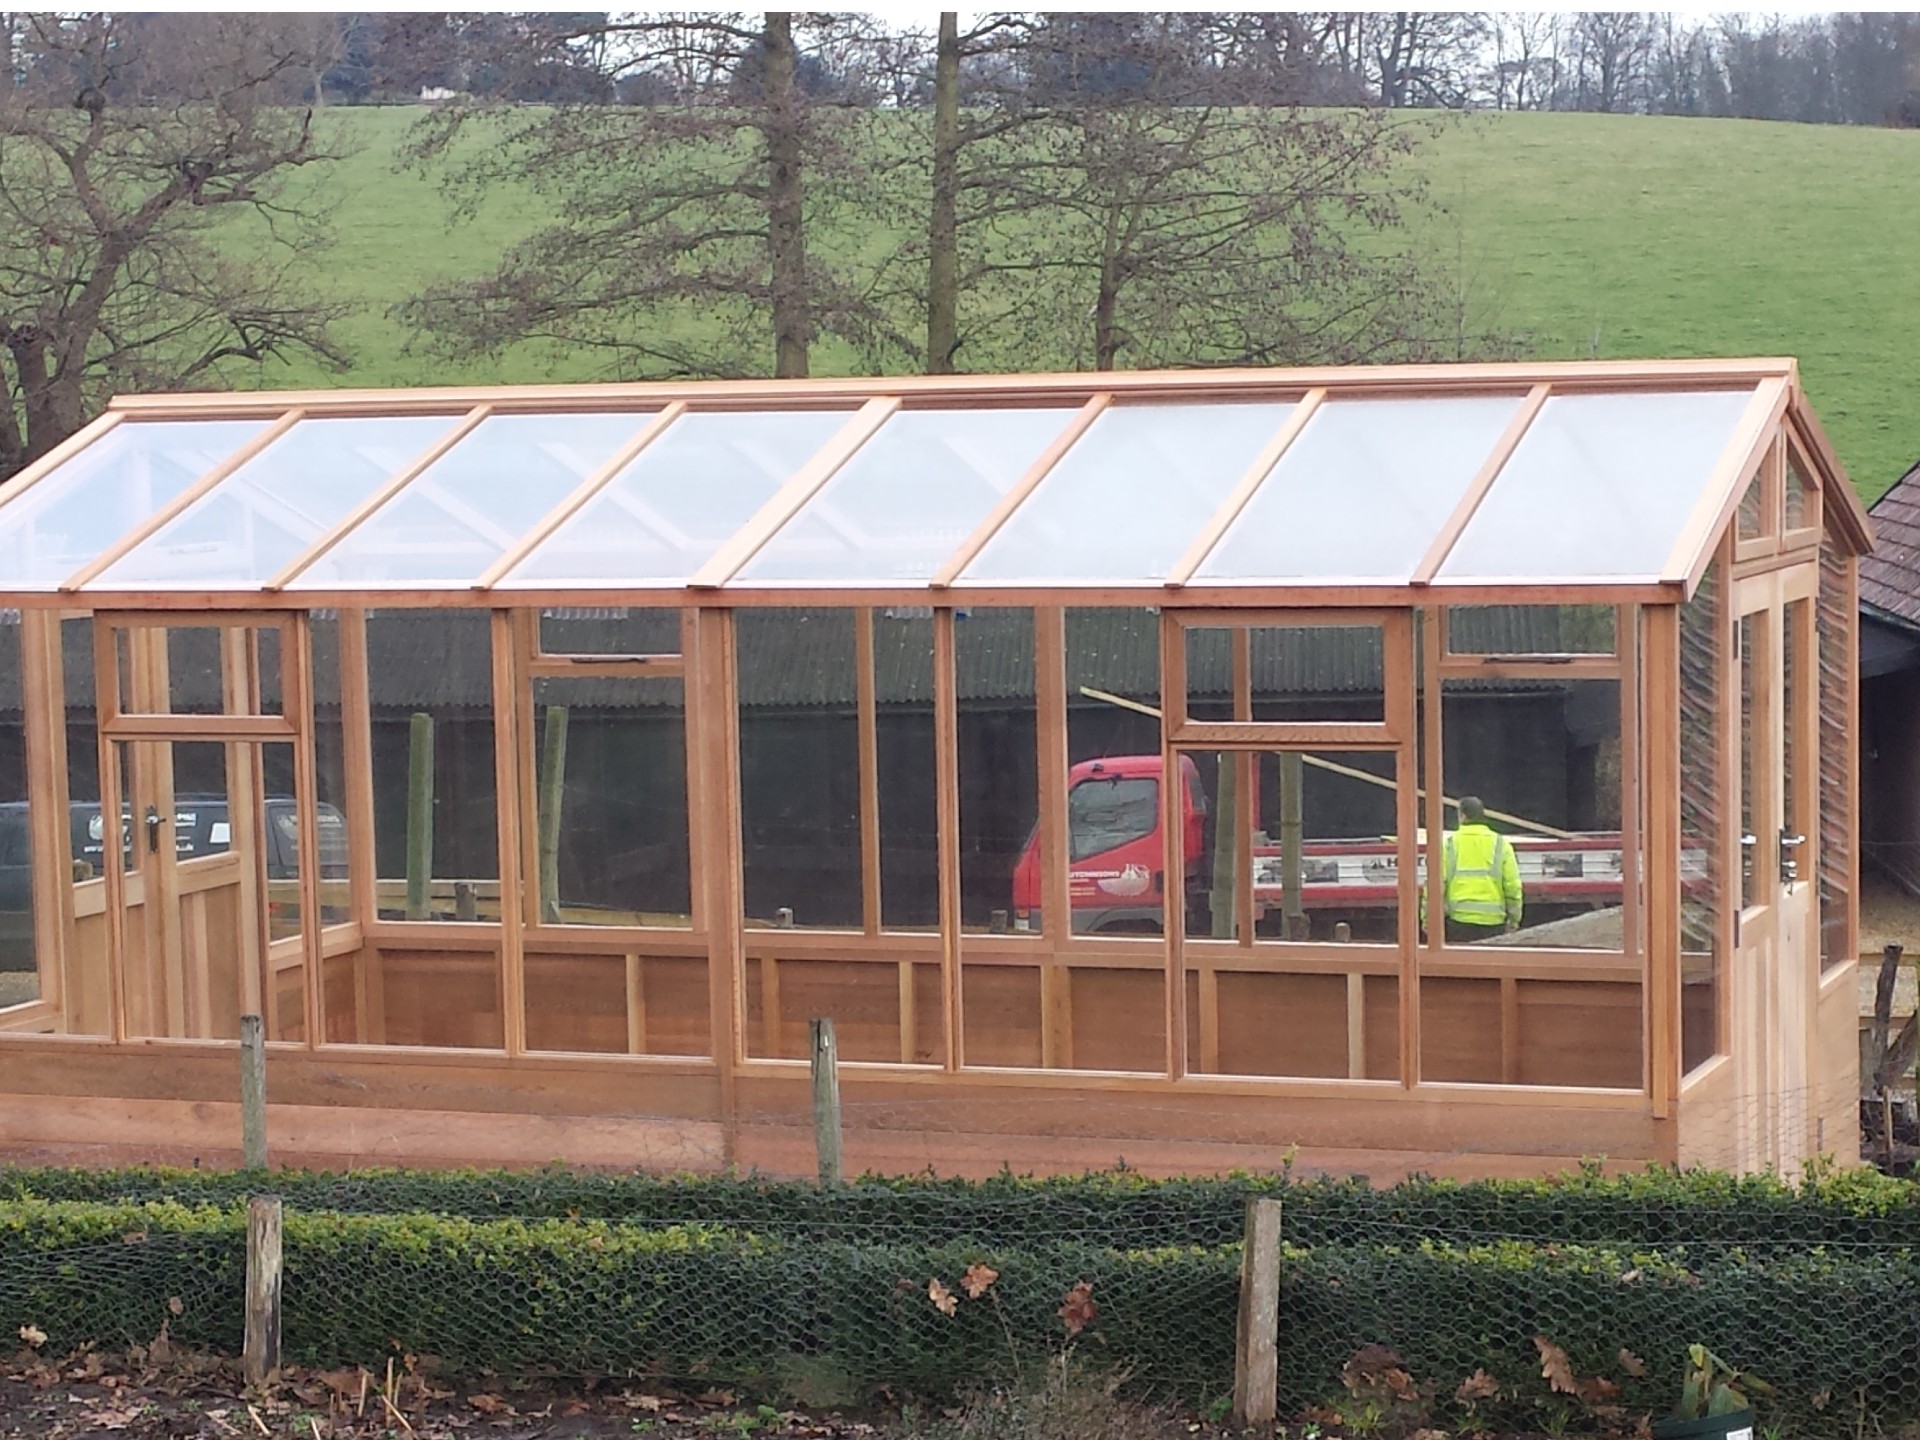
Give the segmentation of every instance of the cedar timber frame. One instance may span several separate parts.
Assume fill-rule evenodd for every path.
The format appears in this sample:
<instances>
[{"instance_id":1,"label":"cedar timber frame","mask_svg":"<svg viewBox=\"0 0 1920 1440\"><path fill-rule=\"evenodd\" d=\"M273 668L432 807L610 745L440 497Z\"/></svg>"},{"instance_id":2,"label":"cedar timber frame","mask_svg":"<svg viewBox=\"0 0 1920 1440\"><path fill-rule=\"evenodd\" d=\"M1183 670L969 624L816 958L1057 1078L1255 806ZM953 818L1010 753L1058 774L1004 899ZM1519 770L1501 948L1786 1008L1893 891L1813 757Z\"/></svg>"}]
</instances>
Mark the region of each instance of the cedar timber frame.
<instances>
[{"instance_id":1,"label":"cedar timber frame","mask_svg":"<svg viewBox=\"0 0 1920 1440\"><path fill-rule=\"evenodd\" d=\"M1786 360L1705 360L134 396L0 489L0 510L115 428L153 419L265 419L269 428L55 588L0 593L19 610L39 998L0 1012L0 1148L37 1158L238 1162L237 1015L267 1015L269 1135L278 1162L573 1164L811 1171L804 1005L890 1013L878 1052L842 1038L847 1107L877 1118L846 1137L854 1169L1073 1170L1125 1162L1162 1173L1272 1164L1294 1146L1303 1164L1375 1175L1540 1173L1595 1154L1615 1164L1700 1161L1745 1170L1852 1150L1856 1093L1853 901L1819 964L1817 899L1803 872L1793 900L1723 898L1709 974L1682 976L1681 610L1714 567L1719 774L1737 795L1742 732L1773 743L1749 758L1753 799L1792 806L1782 830L1815 837L1825 798L1780 774L1782 754L1817 774L1821 705L1785 698L1787 650L1811 659L1822 546L1841 556L1848 617L1867 521ZM1237 938L978 933L961 925L955 606L1029 607L1033 615L1043 914L1067 914L1067 608L1152 606L1160 612L1163 774L1189 749L1235 757L1293 747L1391 755L1400 851L1397 945L1254 942L1251 887L1239 887ZM1443 682L1487 678L1618 681L1625 874L1621 952L1455 949L1419 933L1415 838L1445 829L1444 782L1420 788L1423 758L1440 755ZM1441 567L1550 395L1751 387L1748 412L1658 573L1570 583L1441 580ZM1193 578L1317 408L1334 399L1507 394L1520 407L1406 584L1199 583ZM374 863L367 612L447 606L489 613L500 886L498 917L421 924L381 915ZM768 929L744 922L736 614L742 606L855 606L862 910L854 930ZM679 678L684 690L692 912L678 929L550 924L538 905L533 680L593 674ZM1160 583L968 585L963 574L1100 414L1117 403L1253 399L1302 402ZM343 886L303 866L292 933L267 933L257 806L234 805L232 850L176 863L166 854L70 883L62 622L92 618L103 814L170 786L171 743L224 744L231 792L261 798L261 745L288 745L298 788L300 853L317 856L312 615L337 611L349 872ZM895 411L1039 403L1080 410L925 585L729 583ZM846 424L683 584L638 587L512 584L510 573L685 412L834 409ZM301 587L300 576L365 518L490 416L590 412L660 406L620 451L469 585ZM455 428L261 585L116 590L102 579L118 561L302 418L444 414ZM931 603L940 924L936 933L889 932L881 914L873 613ZM1250 626L1377 626L1386 656L1384 713L1365 723L1255 721L1248 684ZM1510 658L1451 652L1447 606L1612 606L1613 653ZM1250 975L1327 981L1268 1013L1326 1029L1343 1057L1317 1075L1228 1073ZM679 654L570 657L541 650L541 609L588 604L677 609ZM617 979L621 1053L569 1052L530 1034L530 975L543 1004L586 968ZM167 626L219 630L224 714L169 713ZM1187 715L1186 639L1197 626L1233 635L1234 719ZM454 1011L474 995L499 1016L485 1043L386 1043L404 1008ZM1682 1025L1689 984L1713 988L1714 1054L1683 1074ZM1542 1053L1583 1050L1614 1083L1541 1083ZM1161 786L1167 875L1183 870L1177 786ZM262 643L272 637L283 708L262 713ZM1855 748L1851 630L1839 733L1823 739ZM1736 814L1718 841L1731 890L1743 872ZM1448 1077L1455 1042L1485 1052L1477 1079ZM1784 862L1768 826L1756 826L1751 872ZM1004 1032L1031 1005L1031 1047L1013 1064ZM1845 897L1857 895L1857 837L1847 846ZM1799 525L1787 525L1788 465L1799 483ZM1741 664L1754 700L1742 731Z\"/></svg>"}]
</instances>

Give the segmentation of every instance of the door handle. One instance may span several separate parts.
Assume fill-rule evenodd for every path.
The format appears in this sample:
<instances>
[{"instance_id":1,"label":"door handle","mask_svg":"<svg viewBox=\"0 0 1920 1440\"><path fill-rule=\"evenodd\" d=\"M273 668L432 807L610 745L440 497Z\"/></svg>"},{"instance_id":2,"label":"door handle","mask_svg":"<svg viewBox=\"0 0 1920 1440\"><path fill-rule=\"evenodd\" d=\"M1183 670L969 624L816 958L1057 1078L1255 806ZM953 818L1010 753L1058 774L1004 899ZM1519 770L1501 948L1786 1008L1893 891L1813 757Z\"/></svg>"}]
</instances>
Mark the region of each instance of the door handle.
<instances>
[{"instance_id":1,"label":"door handle","mask_svg":"<svg viewBox=\"0 0 1920 1440\"><path fill-rule=\"evenodd\" d=\"M144 821L146 828L147 840L150 853L158 853L160 829L163 823L162 818L154 807L148 806Z\"/></svg>"},{"instance_id":2,"label":"door handle","mask_svg":"<svg viewBox=\"0 0 1920 1440\"><path fill-rule=\"evenodd\" d=\"M1754 850L1757 845L1757 835L1749 833L1743 833L1740 838L1741 852L1741 870L1743 878L1752 874L1752 863Z\"/></svg>"},{"instance_id":3,"label":"door handle","mask_svg":"<svg viewBox=\"0 0 1920 1440\"><path fill-rule=\"evenodd\" d=\"M1781 864L1781 877L1784 882L1790 882L1798 879L1798 861L1794 852L1806 843L1806 836L1802 834L1789 834L1783 830L1779 837Z\"/></svg>"}]
</instances>

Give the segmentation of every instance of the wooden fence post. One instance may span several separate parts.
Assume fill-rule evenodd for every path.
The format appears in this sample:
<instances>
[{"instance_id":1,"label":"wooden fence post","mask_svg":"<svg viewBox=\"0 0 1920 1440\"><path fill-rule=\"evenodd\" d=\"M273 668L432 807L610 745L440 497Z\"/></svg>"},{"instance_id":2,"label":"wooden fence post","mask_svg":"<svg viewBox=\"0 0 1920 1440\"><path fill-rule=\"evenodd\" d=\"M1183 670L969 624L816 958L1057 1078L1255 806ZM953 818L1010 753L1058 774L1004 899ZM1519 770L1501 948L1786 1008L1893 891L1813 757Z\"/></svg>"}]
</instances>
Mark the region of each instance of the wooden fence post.
<instances>
[{"instance_id":1,"label":"wooden fence post","mask_svg":"<svg viewBox=\"0 0 1920 1440\"><path fill-rule=\"evenodd\" d=\"M247 1383L258 1385L279 1367L281 1342L281 1299L283 1203L278 1196L251 1196L247 1216L245 1320L243 1359Z\"/></svg>"},{"instance_id":2,"label":"wooden fence post","mask_svg":"<svg viewBox=\"0 0 1920 1440\"><path fill-rule=\"evenodd\" d=\"M838 1186L843 1180L841 1117L837 1067L837 1049L833 1019L813 1018L810 1025L813 1111L819 1182L822 1186Z\"/></svg>"},{"instance_id":3,"label":"wooden fence post","mask_svg":"<svg viewBox=\"0 0 1920 1440\"><path fill-rule=\"evenodd\" d=\"M268 1161L265 1102L264 1034L262 1016L248 1013L240 1018L240 1043L243 1165L247 1170L265 1170Z\"/></svg>"},{"instance_id":4,"label":"wooden fence post","mask_svg":"<svg viewBox=\"0 0 1920 1440\"><path fill-rule=\"evenodd\" d=\"M1280 1202L1274 1198L1255 1198L1247 1201L1236 1337L1233 1418L1241 1426L1271 1424L1277 1416L1277 1355L1280 1241Z\"/></svg>"},{"instance_id":5,"label":"wooden fence post","mask_svg":"<svg viewBox=\"0 0 1920 1440\"><path fill-rule=\"evenodd\" d=\"M414 713L410 720L406 840L406 919L413 922L431 919L431 885L434 843L434 721L430 713Z\"/></svg>"}]
</instances>

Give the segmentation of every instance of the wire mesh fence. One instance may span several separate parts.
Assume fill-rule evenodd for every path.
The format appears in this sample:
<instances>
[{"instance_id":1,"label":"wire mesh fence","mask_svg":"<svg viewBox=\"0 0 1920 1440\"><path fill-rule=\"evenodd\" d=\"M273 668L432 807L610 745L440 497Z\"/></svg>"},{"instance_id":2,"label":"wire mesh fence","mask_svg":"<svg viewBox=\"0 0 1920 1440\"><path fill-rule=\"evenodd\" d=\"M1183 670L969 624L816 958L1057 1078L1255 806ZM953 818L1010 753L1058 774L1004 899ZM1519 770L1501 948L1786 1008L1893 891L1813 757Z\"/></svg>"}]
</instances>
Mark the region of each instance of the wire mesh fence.
<instances>
[{"instance_id":1,"label":"wire mesh fence","mask_svg":"<svg viewBox=\"0 0 1920 1440\"><path fill-rule=\"evenodd\" d=\"M0 1171L0 1328L45 1352L171 1342L233 1354L242 1336L247 1196L266 1189L285 1199L284 1357L314 1367L411 1363L456 1378L610 1376L661 1386L824 1405L930 1396L1033 1382L1058 1358L1124 1377L1134 1391L1208 1409L1231 1394L1246 1201L1277 1197L1282 1210L1279 1364L1281 1414L1375 1428L1579 1428L1623 1424L1673 1407L1687 1347L1698 1342L1775 1388L1762 1421L1803 1436L1897 1430L1920 1423L1920 1188L1871 1171L1819 1166L1793 1180L1647 1168L1613 1176L1595 1162L1548 1181L1369 1181L1286 1168L1207 1179L1157 1180L1123 1169L1069 1178L862 1178L837 1187L730 1174L667 1176L554 1169L526 1172ZM848 1110L850 1132L905 1116ZM1728 1125L1764 1123L1757 1103L1726 1115Z\"/></svg>"}]
</instances>

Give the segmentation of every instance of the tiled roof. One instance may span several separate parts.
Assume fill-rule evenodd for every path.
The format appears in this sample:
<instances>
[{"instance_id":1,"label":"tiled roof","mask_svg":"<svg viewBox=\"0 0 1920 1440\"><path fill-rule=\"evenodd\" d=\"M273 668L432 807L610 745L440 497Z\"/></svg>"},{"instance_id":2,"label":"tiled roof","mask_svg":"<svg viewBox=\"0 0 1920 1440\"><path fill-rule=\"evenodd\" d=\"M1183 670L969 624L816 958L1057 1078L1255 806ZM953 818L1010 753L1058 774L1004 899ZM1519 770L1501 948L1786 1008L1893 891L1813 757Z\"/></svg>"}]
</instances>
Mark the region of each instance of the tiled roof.
<instances>
[{"instance_id":1,"label":"tiled roof","mask_svg":"<svg viewBox=\"0 0 1920 1440\"><path fill-rule=\"evenodd\" d=\"M1920 463L1915 466L1871 507L1869 513L1874 527L1875 547L1860 559L1859 591L1862 604L1882 614L1920 629Z\"/></svg>"}]
</instances>

